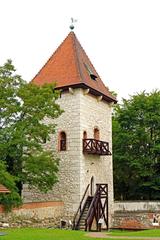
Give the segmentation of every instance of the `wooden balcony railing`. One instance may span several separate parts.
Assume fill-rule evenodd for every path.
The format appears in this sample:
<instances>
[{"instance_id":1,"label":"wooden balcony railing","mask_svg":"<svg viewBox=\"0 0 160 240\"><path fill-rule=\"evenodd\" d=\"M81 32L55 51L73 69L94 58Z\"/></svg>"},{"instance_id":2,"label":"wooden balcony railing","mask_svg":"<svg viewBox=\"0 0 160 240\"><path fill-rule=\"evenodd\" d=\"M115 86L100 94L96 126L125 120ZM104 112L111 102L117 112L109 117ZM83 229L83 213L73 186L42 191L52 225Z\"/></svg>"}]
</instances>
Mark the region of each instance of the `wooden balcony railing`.
<instances>
[{"instance_id":1,"label":"wooden balcony railing","mask_svg":"<svg viewBox=\"0 0 160 240\"><path fill-rule=\"evenodd\" d=\"M83 153L93 154L100 155L111 155L111 152L109 150L109 143L107 142L94 139L83 139Z\"/></svg>"}]
</instances>

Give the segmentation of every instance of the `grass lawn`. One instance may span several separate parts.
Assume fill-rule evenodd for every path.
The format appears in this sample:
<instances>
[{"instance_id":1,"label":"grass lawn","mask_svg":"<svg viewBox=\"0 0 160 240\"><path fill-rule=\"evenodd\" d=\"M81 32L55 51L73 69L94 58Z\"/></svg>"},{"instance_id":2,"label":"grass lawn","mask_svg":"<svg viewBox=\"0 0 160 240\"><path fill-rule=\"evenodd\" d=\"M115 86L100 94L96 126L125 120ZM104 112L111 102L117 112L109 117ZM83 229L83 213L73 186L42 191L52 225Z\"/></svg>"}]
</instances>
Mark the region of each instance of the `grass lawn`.
<instances>
[{"instance_id":1,"label":"grass lawn","mask_svg":"<svg viewBox=\"0 0 160 240\"><path fill-rule=\"evenodd\" d=\"M121 230L115 230L111 232L110 231L110 235L115 236L131 236L129 237L133 236L148 237L159 237L160 239L160 229L152 229L152 230L136 231L124 231L126 230L122 231L123 230L119 231Z\"/></svg>"},{"instance_id":2,"label":"grass lawn","mask_svg":"<svg viewBox=\"0 0 160 240\"><path fill-rule=\"evenodd\" d=\"M10 229L0 230L0 232L5 232L9 234L5 236L0 236L0 240L89 240L94 239L86 236L86 232L78 231L67 230L49 229L48 229L22 228L24 229ZM115 236L117 236L117 240L118 240L118 236L137 236L156 237L160 237L160 230L148 230L144 231L133 232L119 231L115 231L108 233ZM121 240L123 240L122 237Z\"/></svg>"},{"instance_id":3,"label":"grass lawn","mask_svg":"<svg viewBox=\"0 0 160 240\"><path fill-rule=\"evenodd\" d=\"M0 230L1 232L5 232L9 235L1 236L0 235L0 240L91 240L91 238L83 236L85 235L85 233L81 231L64 230L54 229L50 229L28 228L24 228L22 229L10 229Z\"/></svg>"}]
</instances>

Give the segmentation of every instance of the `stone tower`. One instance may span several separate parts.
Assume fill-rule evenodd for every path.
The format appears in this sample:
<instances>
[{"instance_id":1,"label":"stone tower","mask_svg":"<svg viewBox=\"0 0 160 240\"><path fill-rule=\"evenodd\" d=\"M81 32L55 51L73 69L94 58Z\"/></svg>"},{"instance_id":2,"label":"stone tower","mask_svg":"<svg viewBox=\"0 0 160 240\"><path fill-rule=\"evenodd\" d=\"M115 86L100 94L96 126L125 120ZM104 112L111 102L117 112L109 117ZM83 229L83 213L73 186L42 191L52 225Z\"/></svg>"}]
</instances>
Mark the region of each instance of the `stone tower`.
<instances>
[{"instance_id":1,"label":"stone tower","mask_svg":"<svg viewBox=\"0 0 160 240\"><path fill-rule=\"evenodd\" d=\"M64 201L64 216L71 218L76 212L87 185L91 182L93 194L97 183L104 183L108 184L108 191L109 193L108 200L109 217L112 213L113 207L113 186L112 163L112 131L111 122L112 106L116 101L102 81L79 42L75 34L71 31L66 38L31 82L41 86L45 83L56 83L56 89L61 89L61 96L58 101L64 112L56 121L57 125L57 132L51 139L47 146L49 148L57 151L60 158L59 177L59 182L53 187L53 191L48 195L47 199L42 195L37 198L41 198L54 201L59 200Z\"/></svg>"}]
</instances>

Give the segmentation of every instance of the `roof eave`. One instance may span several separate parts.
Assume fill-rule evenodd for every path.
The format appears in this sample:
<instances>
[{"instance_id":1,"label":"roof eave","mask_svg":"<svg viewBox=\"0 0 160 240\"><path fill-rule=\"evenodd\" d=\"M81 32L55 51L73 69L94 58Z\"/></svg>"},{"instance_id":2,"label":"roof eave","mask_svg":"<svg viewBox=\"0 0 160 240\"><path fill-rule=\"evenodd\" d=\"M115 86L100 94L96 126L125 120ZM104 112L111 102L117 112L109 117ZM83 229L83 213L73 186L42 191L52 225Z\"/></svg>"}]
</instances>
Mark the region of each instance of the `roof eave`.
<instances>
[{"instance_id":1,"label":"roof eave","mask_svg":"<svg viewBox=\"0 0 160 240\"><path fill-rule=\"evenodd\" d=\"M0 184L0 193L10 193L11 191L2 184Z\"/></svg>"},{"instance_id":2,"label":"roof eave","mask_svg":"<svg viewBox=\"0 0 160 240\"><path fill-rule=\"evenodd\" d=\"M90 89L90 93L94 95L95 96L102 96L104 101L109 102L109 103L114 102L115 105L117 102L116 98L113 95L112 97L105 94L97 90L92 88L84 83L77 83L79 84L68 85L59 87L55 87L56 90L60 90L65 91L69 89L70 88L76 89L77 88L88 89L88 88Z\"/></svg>"}]
</instances>

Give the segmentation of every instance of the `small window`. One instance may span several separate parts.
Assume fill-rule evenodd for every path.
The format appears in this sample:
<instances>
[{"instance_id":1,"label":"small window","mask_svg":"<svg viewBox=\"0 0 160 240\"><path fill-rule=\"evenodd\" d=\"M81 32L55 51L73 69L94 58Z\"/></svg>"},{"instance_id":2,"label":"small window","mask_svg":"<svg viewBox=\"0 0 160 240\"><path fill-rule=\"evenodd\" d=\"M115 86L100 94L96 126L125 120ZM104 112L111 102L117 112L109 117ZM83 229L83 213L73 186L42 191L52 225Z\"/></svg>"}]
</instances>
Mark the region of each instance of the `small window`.
<instances>
[{"instance_id":1,"label":"small window","mask_svg":"<svg viewBox=\"0 0 160 240\"><path fill-rule=\"evenodd\" d=\"M84 65L92 80L96 80L97 76L93 73L91 69L88 65L84 63Z\"/></svg>"},{"instance_id":2,"label":"small window","mask_svg":"<svg viewBox=\"0 0 160 240\"><path fill-rule=\"evenodd\" d=\"M100 138L100 133L98 128L94 128L94 139L99 140Z\"/></svg>"},{"instance_id":3,"label":"small window","mask_svg":"<svg viewBox=\"0 0 160 240\"><path fill-rule=\"evenodd\" d=\"M62 151L66 151L66 133L64 132L60 132L59 139L59 150Z\"/></svg>"},{"instance_id":4,"label":"small window","mask_svg":"<svg viewBox=\"0 0 160 240\"><path fill-rule=\"evenodd\" d=\"M93 74L90 74L91 79L96 80L97 76Z\"/></svg>"},{"instance_id":5,"label":"small window","mask_svg":"<svg viewBox=\"0 0 160 240\"><path fill-rule=\"evenodd\" d=\"M83 139L87 139L87 132L85 130L83 133Z\"/></svg>"}]
</instances>

